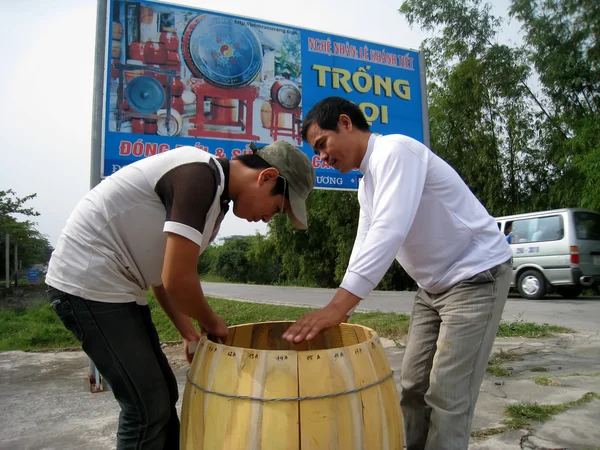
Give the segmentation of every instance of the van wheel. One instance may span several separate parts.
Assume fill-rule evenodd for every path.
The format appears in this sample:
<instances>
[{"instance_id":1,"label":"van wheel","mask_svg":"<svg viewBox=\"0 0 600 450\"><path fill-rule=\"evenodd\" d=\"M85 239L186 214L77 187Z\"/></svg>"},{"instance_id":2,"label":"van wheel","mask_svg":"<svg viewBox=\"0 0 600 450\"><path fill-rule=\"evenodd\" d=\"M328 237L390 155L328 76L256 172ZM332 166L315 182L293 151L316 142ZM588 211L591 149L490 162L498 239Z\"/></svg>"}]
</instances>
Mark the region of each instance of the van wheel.
<instances>
[{"instance_id":1,"label":"van wheel","mask_svg":"<svg viewBox=\"0 0 600 450\"><path fill-rule=\"evenodd\" d=\"M558 294L565 298L575 298L579 296L582 292L584 287L580 286L558 286L557 285L556 290Z\"/></svg>"},{"instance_id":2,"label":"van wheel","mask_svg":"<svg viewBox=\"0 0 600 450\"><path fill-rule=\"evenodd\" d=\"M530 299L540 299L544 297L546 293L545 279L537 270L527 270L520 275L517 287L520 295L525 298Z\"/></svg>"}]
</instances>

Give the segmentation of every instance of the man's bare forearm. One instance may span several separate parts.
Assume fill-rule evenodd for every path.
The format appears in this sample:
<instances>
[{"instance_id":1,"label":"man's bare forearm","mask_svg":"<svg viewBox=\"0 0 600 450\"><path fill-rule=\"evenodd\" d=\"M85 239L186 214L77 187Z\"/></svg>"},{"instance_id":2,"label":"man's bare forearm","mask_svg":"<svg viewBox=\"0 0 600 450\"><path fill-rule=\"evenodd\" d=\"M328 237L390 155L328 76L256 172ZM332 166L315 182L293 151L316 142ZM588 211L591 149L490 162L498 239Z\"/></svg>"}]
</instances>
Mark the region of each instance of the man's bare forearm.
<instances>
[{"instance_id":1,"label":"man's bare forearm","mask_svg":"<svg viewBox=\"0 0 600 450\"><path fill-rule=\"evenodd\" d=\"M163 285L159 286L152 286L152 289L157 300L160 305L174 325L184 339L191 339L198 333L190 317L183 312L177 307L169 296Z\"/></svg>"},{"instance_id":2,"label":"man's bare forearm","mask_svg":"<svg viewBox=\"0 0 600 450\"><path fill-rule=\"evenodd\" d=\"M350 312L362 299L347 290L339 287L329 305L333 307L341 313L348 316Z\"/></svg>"},{"instance_id":3,"label":"man's bare forearm","mask_svg":"<svg viewBox=\"0 0 600 450\"><path fill-rule=\"evenodd\" d=\"M207 324L214 320L216 315L207 302L201 287L199 280L196 275L195 279L185 278L181 278L175 282L169 284L165 283L164 287L173 306L186 315L194 319L202 325Z\"/></svg>"}]
</instances>

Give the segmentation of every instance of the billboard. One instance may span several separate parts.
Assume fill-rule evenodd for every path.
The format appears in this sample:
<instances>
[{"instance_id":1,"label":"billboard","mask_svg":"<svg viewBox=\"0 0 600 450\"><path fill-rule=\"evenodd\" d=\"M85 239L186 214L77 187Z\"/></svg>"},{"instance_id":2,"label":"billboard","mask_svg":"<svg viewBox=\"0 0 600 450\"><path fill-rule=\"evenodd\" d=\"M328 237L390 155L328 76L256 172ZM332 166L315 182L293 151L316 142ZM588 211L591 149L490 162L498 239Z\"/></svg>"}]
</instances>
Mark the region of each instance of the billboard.
<instances>
[{"instance_id":1,"label":"billboard","mask_svg":"<svg viewBox=\"0 0 600 450\"><path fill-rule=\"evenodd\" d=\"M318 159L308 144L302 141L300 135L303 117L315 103L328 96L342 96L358 104L375 132L383 134L401 133L427 143L426 103L424 99L424 69L418 52L305 29L164 3L112 0L108 4L106 60L102 121L101 176L105 177L132 162L179 146L190 145L221 157L231 158L250 150L249 144L265 145L277 140L287 140L305 152L314 165L317 176L316 188L357 189L360 172L341 174Z\"/></svg>"}]
</instances>

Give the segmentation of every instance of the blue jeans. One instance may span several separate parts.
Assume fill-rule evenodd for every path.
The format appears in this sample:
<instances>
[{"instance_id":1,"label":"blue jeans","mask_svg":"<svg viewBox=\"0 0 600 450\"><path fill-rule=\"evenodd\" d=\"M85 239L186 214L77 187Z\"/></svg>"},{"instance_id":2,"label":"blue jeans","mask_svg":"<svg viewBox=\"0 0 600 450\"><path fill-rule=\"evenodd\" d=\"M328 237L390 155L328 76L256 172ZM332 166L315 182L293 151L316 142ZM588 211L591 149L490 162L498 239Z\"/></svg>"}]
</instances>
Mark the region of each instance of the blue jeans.
<instances>
[{"instance_id":1,"label":"blue jeans","mask_svg":"<svg viewBox=\"0 0 600 450\"><path fill-rule=\"evenodd\" d=\"M48 296L52 308L66 327L82 344L83 350L89 356L111 388L121 407L117 437L117 449L179 449L179 421L175 405L178 399L178 388L176 378L161 348L157 332L152 321L149 307L130 303L109 303L86 300L49 287Z\"/></svg>"}]
</instances>

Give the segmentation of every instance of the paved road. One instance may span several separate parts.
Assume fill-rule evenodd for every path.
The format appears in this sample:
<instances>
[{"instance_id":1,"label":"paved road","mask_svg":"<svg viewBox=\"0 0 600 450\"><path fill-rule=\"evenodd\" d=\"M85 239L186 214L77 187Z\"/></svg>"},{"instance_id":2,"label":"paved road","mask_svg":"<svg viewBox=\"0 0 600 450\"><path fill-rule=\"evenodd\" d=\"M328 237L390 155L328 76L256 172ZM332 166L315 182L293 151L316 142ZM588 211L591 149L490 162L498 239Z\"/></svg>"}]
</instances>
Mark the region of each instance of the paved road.
<instances>
[{"instance_id":1,"label":"paved road","mask_svg":"<svg viewBox=\"0 0 600 450\"><path fill-rule=\"evenodd\" d=\"M504 320L511 321L520 316L528 322L545 323L561 325L580 330L600 331L600 297L583 297L576 299L564 299L560 297L548 297L544 300L527 300L520 297L511 295L506 304L503 316ZM327 289L253 285L203 282L204 293L209 296L269 303L273 303L319 307L326 305L336 290ZM366 299L362 303L357 311L377 310L387 312L411 313L413 299L413 292L393 292L375 291Z\"/></svg>"}]
</instances>

